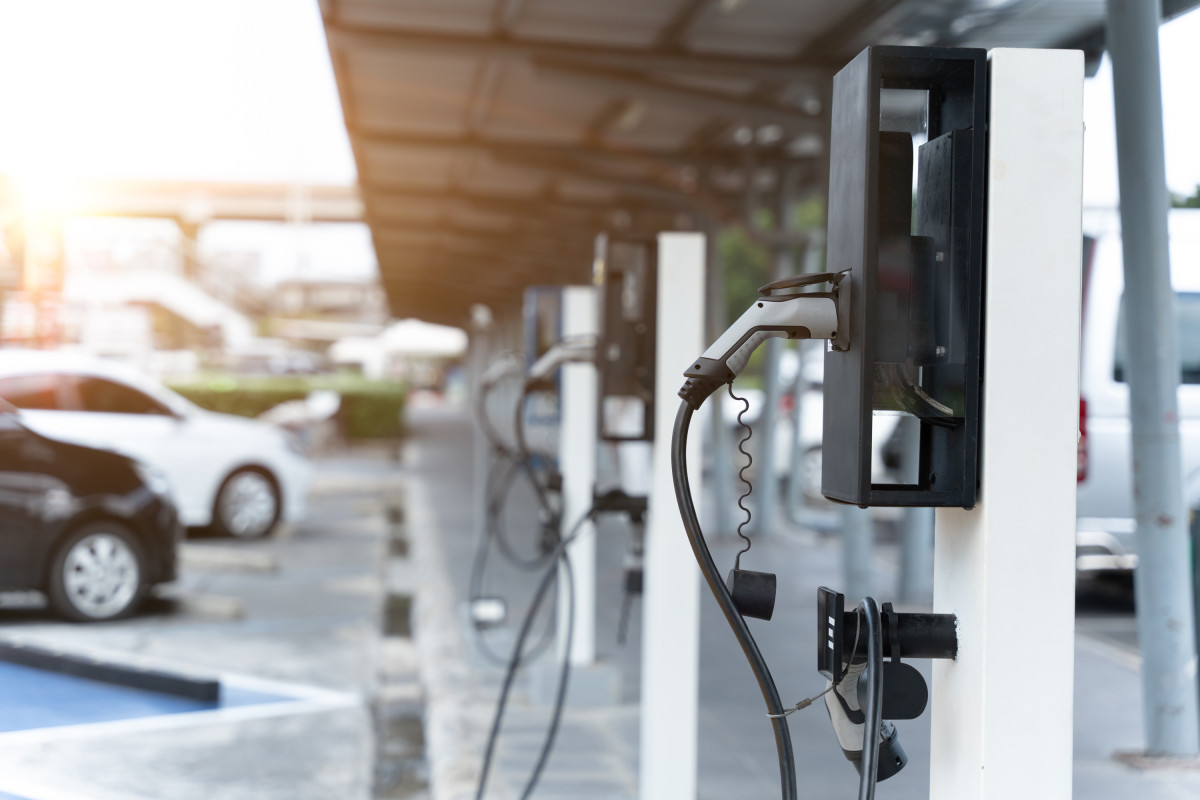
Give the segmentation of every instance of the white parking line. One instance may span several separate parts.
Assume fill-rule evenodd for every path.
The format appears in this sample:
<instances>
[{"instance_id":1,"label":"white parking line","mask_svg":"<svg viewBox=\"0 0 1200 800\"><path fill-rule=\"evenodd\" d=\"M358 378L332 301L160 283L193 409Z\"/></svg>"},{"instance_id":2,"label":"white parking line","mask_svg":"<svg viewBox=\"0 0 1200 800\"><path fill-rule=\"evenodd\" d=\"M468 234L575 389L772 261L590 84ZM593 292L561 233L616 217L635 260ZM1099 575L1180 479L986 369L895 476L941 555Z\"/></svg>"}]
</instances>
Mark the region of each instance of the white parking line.
<instances>
[{"instance_id":1,"label":"white parking line","mask_svg":"<svg viewBox=\"0 0 1200 800\"><path fill-rule=\"evenodd\" d=\"M1084 631L1076 631L1075 641L1077 647L1135 672L1140 672L1142 665L1142 660L1140 656L1133 652L1112 642Z\"/></svg>"},{"instance_id":2,"label":"white parking line","mask_svg":"<svg viewBox=\"0 0 1200 800\"><path fill-rule=\"evenodd\" d=\"M167 713L132 719L37 728L0 733L0 747L30 744L100 736L112 736L216 724L227 724L274 717L320 712L366 705L365 698L352 693L234 674L221 674L220 680L222 687L260 693L284 698L234 707ZM11 792L8 775L0 776L0 789Z\"/></svg>"}]
</instances>

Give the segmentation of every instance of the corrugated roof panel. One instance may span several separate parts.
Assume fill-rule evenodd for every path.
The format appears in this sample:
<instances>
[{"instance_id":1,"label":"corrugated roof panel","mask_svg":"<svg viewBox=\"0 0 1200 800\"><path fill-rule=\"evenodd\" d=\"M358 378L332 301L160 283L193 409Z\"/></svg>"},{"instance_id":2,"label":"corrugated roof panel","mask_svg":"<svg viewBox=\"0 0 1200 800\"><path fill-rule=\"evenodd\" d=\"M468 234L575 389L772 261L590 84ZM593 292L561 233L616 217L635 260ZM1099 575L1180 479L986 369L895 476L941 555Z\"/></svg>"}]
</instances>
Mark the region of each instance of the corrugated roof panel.
<instances>
[{"instance_id":1,"label":"corrugated roof panel","mask_svg":"<svg viewBox=\"0 0 1200 800\"><path fill-rule=\"evenodd\" d=\"M712 118L711 114L702 113L691 108L657 103L648 103L644 114L635 126L627 130L609 130L604 137L616 144L651 149L658 149L666 152L680 149Z\"/></svg>"},{"instance_id":2,"label":"corrugated roof panel","mask_svg":"<svg viewBox=\"0 0 1200 800\"><path fill-rule=\"evenodd\" d=\"M390 227L388 229L374 232L375 241L378 246L397 252L407 252L414 253L429 249L435 246L443 234L435 230L405 229Z\"/></svg>"},{"instance_id":3,"label":"corrugated roof panel","mask_svg":"<svg viewBox=\"0 0 1200 800\"><path fill-rule=\"evenodd\" d=\"M703 91L727 94L737 97L743 97L754 91L761 82L757 79L738 76L689 75L678 74L662 76L659 80L663 83Z\"/></svg>"},{"instance_id":4,"label":"corrugated roof panel","mask_svg":"<svg viewBox=\"0 0 1200 800\"><path fill-rule=\"evenodd\" d=\"M386 28L395 27L442 32L465 33L484 33L490 31L492 12L495 0L340 0L336 3L334 20L342 24Z\"/></svg>"},{"instance_id":5,"label":"corrugated roof panel","mask_svg":"<svg viewBox=\"0 0 1200 800\"><path fill-rule=\"evenodd\" d=\"M645 47L654 44L661 30L688 0L527 0L511 28L515 36L562 41L622 46Z\"/></svg>"},{"instance_id":6,"label":"corrugated roof panel","mask_svg":"<svg viewBox=\"0 0 1200 800\"><path fill-rule=\"evenodd\" d=\"M827 75L869 43L956 44L967 46L1059 46L1102 30L1106 0L707 0L322 0L331 44L385 284L393 307L430 319L461 318L472 301L515 303L524 281L576 278L554 267L556 251L587 249L598 218L649 227L672 220L687 199L681 186L656 182L694 162L696 133L736 163L731 119L765 130L784 116L785 141L813 138L808 156L823 150L827 127L807 124L819 108ZM710 184L721 213L736 217L746 178L735 168ZM556 196L579 214L527 220L525 199L548 204ZM777 145L763 154L764 193L779 180L771 159L794 159L798 153ZM817 68L777 74L770 62L795 61L809 51L825 53ZM520 268L499 268L488 254L505 241L505 262ZM781 110L752 105L758 89ZM638 69L652 71L651 82L639 84ZM640 50L652 56L635 64L629 54ZM745 72L729 64L744 57Z\"/></svg>"},{"instance_id":7,"label":"corrugated roof panel","mask_svg":"<svg viewBox=\"0 0 1200 800\"><path fill-rule=\"evenodd\" d=\"M457 152L447 149L407 148L384 145L367 145L360 148L361 157L363 162L360 166L360 175L369 186L408 186L427 189L431 188L444 189L452 185L451 176L457 160Z\"/></svg>"},{"instance_id":8,"label":"corrugated roof panel","mask_svg":"<svg viewBox=\"0 0 1200 800\"><path fill-rule=\"evenodd\" d=\"M454 218L457 226L466 229L496 233L511 232L518 228L517 220L511 214L486 211L468 208L459 208L454 210Z\"/></svg>"},{"instance_id":9,"label":"corrugated roof panel","mask_svg":"<svg viewBox=\"0 0 1200 800\"><path fill-rule=\"evenodd\" d=\"M550 176L546 171L519 166L497 163L485 158L481 158L473 161L469 169L465 169L455 176L463 183L470 185L473 190L486 195L503 194L527 198L544 191Z\"/></svg>"},{"instance_id":10,"label":"corrugated roof panel","mask_svg":"<svg viewBox=\"0 0 1200 800\"><path fill-rule=\"evenodd\" d=\"M362 129L435 133L460 133L463 127L466 101L475 80L479 59L466 59L422 53L416 54L372 52L347 56L346 68L351 77L348 95L353 118L352 124Z\"/></svg>"},{"instance_id":11,"label":"corrugated roof panel","mask_svg":"<svg viewBox=\"0 0 1200 800\"><path fill-rule=\"evenodd\" d=\"M384 197L375 196L370 201L372 219L378 222L385 222L389 225L397 224L413 224L430 225L436 223L441 219L443 209L440 203L418 203L411 200L395 200Z\"/></svg>"},{"instance_id":12,"label":"corrugated roof panel","mask_svg":"<svg viewBox=\"0 0 1200 800\"><path fill-rule=\"evenodd\" d=\"M609 98L593 92L580 91L576 86L540 76L527 64L508 66L498 80L480 129L499 136L533 142L578 142L585 136L589 122L605 107Z\"/></svg>"},{"instance_id":13,"label":"corrugated roof panel","mask_svg":"<svg viewBox=\"0 0 1200 800\"><path fill-rule=\"evenodd\" d=\"M566 199L584 202L601 202L614 200L619 194L620 188L619 184L572 178L561 178L557 183L558 191Z\"/></svg>"},{"instance_id":14,"label":"corrugated roof panel","mask_svg":"<svg viewBox=\"0 0 1200 800\"><path fill-rule=\"evenodd\" d=\"M962 30L958 41L962 46L981 47L1003 47L1058 46L1079 37L1082 20L1092 20L1095 28L1103 27L1106 19L1106 3L1102 0L1060 0L1053 4L1042 3L1018 7L1009 15L1001 17L982 27ZM964 28L972 22L968 17L951 24L951 32L955 33L955 27Z\"/></svg>"},{"instance_id":15,"label":"corrugated roof panel","mask_svg":"<svg viewBox=\"0 0 1200 800\"><path fill-rule=\"evenodd\" d=\"M380 97L354 91L350 97L356 108L354 124L358 129L374 132L402 132L416 134L455 136L461 135L465 128L462 114L453 108L422 107L406 102L377 102Z\"/></svg>"},{"instance_id":16,"label":"corrugated roof panel","mask_svg":"<svg viewBox=\"0 0 1200 800\"><path fill-rule=\"evenodd\" d=\"M868 4L863 0L856 2L828 2L824 0L747 0L740 3L712 3L698 18L686 37L689 49L700 52L757 56L790 56L799 52L856 8Z\"/></svg>"}]
</instances>

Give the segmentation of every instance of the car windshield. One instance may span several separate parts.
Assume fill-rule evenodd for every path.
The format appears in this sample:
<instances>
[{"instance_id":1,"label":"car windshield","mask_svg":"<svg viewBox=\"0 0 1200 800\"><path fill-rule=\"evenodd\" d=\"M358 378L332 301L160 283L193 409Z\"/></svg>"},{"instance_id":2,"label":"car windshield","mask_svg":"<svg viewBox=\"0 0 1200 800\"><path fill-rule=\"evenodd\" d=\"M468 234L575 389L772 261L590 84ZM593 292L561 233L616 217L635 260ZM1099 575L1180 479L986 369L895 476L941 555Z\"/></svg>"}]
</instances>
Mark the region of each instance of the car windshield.
<instances>
[{"instance_id":1,"label":"car windshield","mask_svg":"<svg viewBox=\"0 0 1200 800\"><path fill-rule=\"evenodd\" d=\"M155 414L166 415L171 413L162 403L142 392L129 386L99 377L89 376L81 376L76 383L82 408L87 411L106 413L145 414Z\"/></svg>"}]
</instances>

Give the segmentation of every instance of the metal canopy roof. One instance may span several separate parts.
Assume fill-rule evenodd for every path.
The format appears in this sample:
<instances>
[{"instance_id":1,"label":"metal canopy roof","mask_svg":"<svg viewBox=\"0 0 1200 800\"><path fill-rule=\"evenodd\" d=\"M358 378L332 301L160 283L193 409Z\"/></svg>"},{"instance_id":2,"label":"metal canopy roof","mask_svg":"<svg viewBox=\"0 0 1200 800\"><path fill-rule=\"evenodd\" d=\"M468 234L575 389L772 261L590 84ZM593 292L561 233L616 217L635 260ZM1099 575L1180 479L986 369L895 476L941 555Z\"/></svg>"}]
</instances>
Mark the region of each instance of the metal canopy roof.
<instances>
[{"instance_id":1,"label":"metal canopy roof","mask_svg":"<svg viewBox=\"0 0 1200 800\"><path fill-rule=\"evenodd\" d=\"M603 231L651 232L743 218L749 191L773 192L784 178L819 189L828 128L826 97L833 73L868 44L1054 47L1082 47L1094 60L1103 48L1104 0L560 0L321 0L328 40L384 285L394 315L462 325L473 302L498 308L516 303L525 285L588 281L594 234ZM1164 0L1165 17L1184 12L1200 0Z\"/></svg>"}]
</instances>

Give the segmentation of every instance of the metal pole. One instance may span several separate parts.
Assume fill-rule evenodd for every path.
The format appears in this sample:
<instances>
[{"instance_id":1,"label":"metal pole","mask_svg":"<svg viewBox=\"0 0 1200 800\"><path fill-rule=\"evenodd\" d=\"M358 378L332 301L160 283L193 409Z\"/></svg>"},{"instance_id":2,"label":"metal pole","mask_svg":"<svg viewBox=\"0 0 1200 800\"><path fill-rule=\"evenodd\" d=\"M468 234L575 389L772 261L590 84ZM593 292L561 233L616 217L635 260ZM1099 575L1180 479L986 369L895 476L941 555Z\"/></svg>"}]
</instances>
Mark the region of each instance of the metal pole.
<instances>
[{"instance_id":1,"label":"metal pole","mask_svg":"<svg viewBox=\"0 0 1200 800\"><path fill-rule=\"evenodd\" d=\"M572 363L562 367L562 391L560 465L562 471L563 531L564 536L591 507L596 479L597 437L597 376L594 364ZM572 568L574 588L574 633L569 656L573 666L591 665L595 660L596 559L595 525L589 521L584 523L577 538L565 549ZM563 339L597 335L598 327L598 306L595 288L590 286L571 286L563 289ZM570 604L570 581L559 580L558 635L559 656L563 655Z\"/></svg>"},{"instance_id":2,"label":"metal pole","mask_svg":"<svg viewBox=\"0 0 1200 800\"><path fill-rule=\"evenodd\" d=\"M793 379L792 388L793 401L791 410L792 424L792 435L789 445L789 467L784 505L786 516L793 524L799 524L803 518L803 509L805 502L803 480L804 458L803 429L804 397L808 387L804 372L806 349L804 341L799 341L796 346L796 372Z\"/></svg>"},{"instance_id":3,"label":"metal pole","mask_svg":"<svg viewBox=\"0 0 1200 800\"><path fill-rule=\"evenodd\" d=\"M804 368L807 357L820 358L820 353L812 343L802 341L797 343L797 370L793 391L794 396L793 415L794 434L791 451L786 508L791 521L798 524L805 521L812 525L812 520L805 520L803 510L807 503L804 481L804 470L806 449L803 434L804 399L809 387ZM824 260L824 231L816 227L810 231L805 247L803 273L821 272Z\"/></svg>"},{"instance_id":4,"label":"metal pole","mask_svg":"<svg viewBox=\"0 0 1200 800\"><path fill-rule=\"evenodd\" d=\"M733 512L735 507L733 499L734 465L731 433L726 425L723 410L726 399L724 392L717 392L708 400L711 407L710 425L711 446L707 448L712 504L713 534L731 535L735 527ZM728 326L724 266L719 253L718 239L719 227L713 219L706 227L706 293L707 305L706 326L707 342L716 341Z\"/></svg>"},{"instance_id":5,"label":"metal pole","mask_svg":"<svg viewBox=\"0 0 1200 800\"><path fill-rule=\"evenodd\" d=\"M683 567L693 558L682 525L670 472L671 436L679 399L675 393L682 382L681 368L704 349L706 339L700 309L704 308L704 236L691 233L660 234L656 362L655 439L653 446L653 480L646 531L644 571L639 797L643 800L697 800L700 590L697 570ZM692 485L698 485L703 426L695 426L687 446Z\"/></svg>"},{"instance_id":6,"label":"metal pole","mask_svg":"<svg viewBox=\"0 0 1200 800\"><path fill-rule=\"evenodd\" d=\"M1070 798L1072 794L1076 458L1078 399L1083 128L1083 56L1076 50L995 49L990 55L988 186L980 476L980 497L973 509L936 509L934 611L958 616L958 658L934 661L931 691L930 800L983 800L987 798ZM1037 413L1030 413L1030 390L1037 392Z\"/></svg>"},{"instance_id":7,"label":"metal pole","mask_svg":"<svg viewBox=\"0 0 1200 800\"><path fill-rule=\"evenodd\" d=\"M764 375L764 403L759 422L761 440L758 450L760 462L756 471L757 478L755 488L758 499L755 509L754 532L769 534L774 527L778 506L778 471L776 467L776 432L781 394L779 366L783 342L777 338L771 338L765 344ZM788 219L792 206L792 192L793 176L791 170L785 170L780 177L777 211L777 231L782 234L788 229ZM794 273L795 267L791 246L783 244L776 248L771 275L772 282Z\"/></svg>"},{"instance_id":8,"label":"metal pole","mask_svg":"<svg viewBox=\"0 0 1200 800\"><path fill-rule=\"evenodd\" d=\"M486 491L487 475L492 457L491 446L477 423L472 429L472 444L473 506L475 510L473 536L477 540L484 535L486 515ZM482 377L488 358L488 332L483 326L473 326L470 330L467 355L467 377L469 402L474 403L479 402L483 412L487 413L487 405L479 400L482 389Z\"/></svg>"},{"instance_id":9,"label":"metal pole","mask_svg":"<svg viewBox=\"0 0 1200 800\"><path fill-rule=\"evenodd\" d=\"M932 508L924 507L905 508L902 520L900 569L898 599L903 603L911 604L928 602L933 596L933 546L934 514ZM902 476L916 476L919 468L920 421L915 418L904 418L899 423L904 426L901 470Z\"/></svg>"},{"instance_id":10,"label":"metal pole","mask_svg":"<svg viewBox=\"0 0 1200 800\"><path fill-rule=\"evenodd\" d=\"M1112 58L1125 286L1124 302L1127 339L1134 496L1139 558L1135 586L1140 648L1143 658L1143 710L1148 754L1190 756L1200 751L1196 675L1196 641L1190 568L1188 518L1183 497L1177 395L1180 374L1177 308L1171 284L1167 241L1167 197L1158 42L1160 3L1141 0L1108 0L1108 47Z\"/></svg>"}]
</instances>

